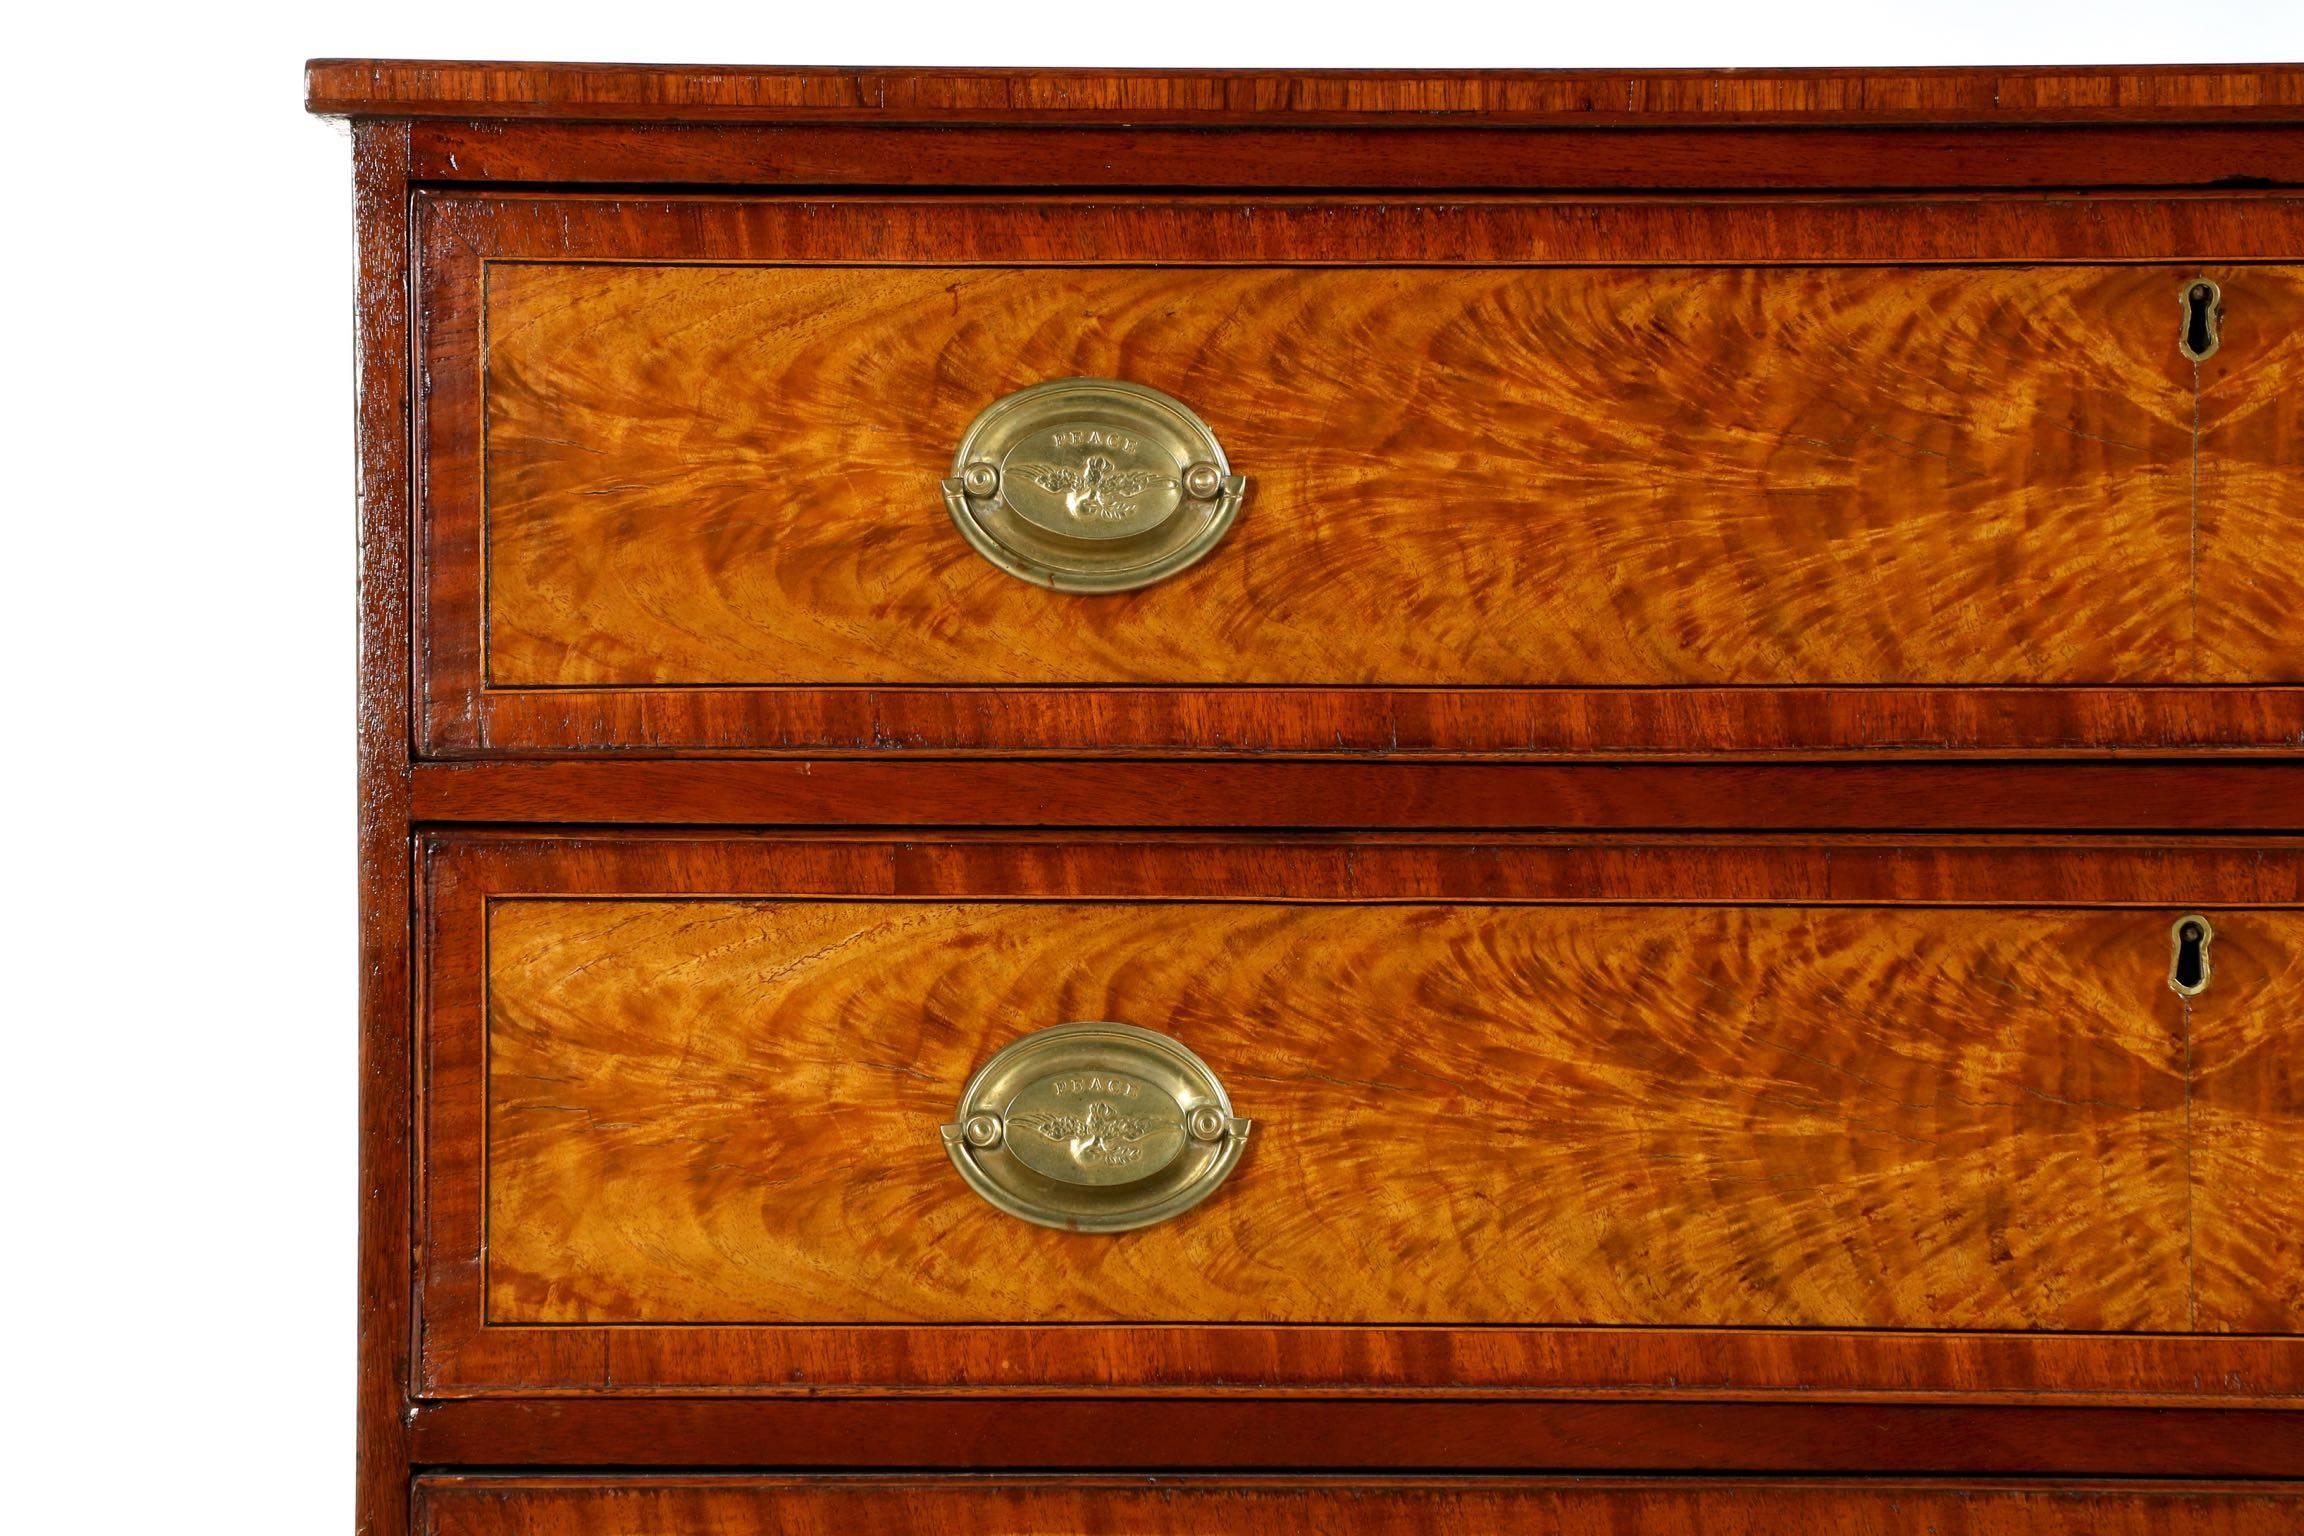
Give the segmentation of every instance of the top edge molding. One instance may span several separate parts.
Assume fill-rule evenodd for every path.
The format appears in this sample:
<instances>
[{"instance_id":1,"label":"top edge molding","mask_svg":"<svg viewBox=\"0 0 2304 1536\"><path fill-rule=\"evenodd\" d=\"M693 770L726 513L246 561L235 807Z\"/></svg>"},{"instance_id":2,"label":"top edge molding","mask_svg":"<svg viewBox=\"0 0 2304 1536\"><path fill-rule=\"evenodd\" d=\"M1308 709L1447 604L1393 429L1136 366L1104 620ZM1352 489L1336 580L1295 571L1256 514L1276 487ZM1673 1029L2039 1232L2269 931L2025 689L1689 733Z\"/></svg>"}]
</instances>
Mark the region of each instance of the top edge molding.
<instances>
[{"instance_id":1,"label":"top edge molding","mask_svg":"<svg viewBox=\"0 0 2304 1536\"><path fill-rule=\"evenodd\" d=\"M2304 122L2304 65L1628 71L1171 70L794 68L318 59L306 65L307 110L323 115L377 118L507 119L643 123L1052 124L1235 126L1582 126L1673 125L1952 126Z\"/></svg>"}]
</instances>

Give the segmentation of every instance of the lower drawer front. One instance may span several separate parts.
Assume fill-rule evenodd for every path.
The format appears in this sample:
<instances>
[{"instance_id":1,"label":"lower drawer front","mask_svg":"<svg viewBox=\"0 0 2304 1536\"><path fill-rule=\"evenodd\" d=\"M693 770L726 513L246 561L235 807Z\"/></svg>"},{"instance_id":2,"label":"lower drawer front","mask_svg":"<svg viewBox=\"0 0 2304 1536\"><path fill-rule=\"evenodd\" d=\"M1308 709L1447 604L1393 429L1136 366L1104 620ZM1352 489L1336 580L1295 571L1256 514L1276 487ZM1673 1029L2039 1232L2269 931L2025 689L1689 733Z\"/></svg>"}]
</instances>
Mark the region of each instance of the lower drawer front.
<instances>
[{"instance_id":1,"label":"lower drawer front","mask_svg":"<svg viewBox=\"0 0 2304 1536\"><path fill-rule=\"evenodd\" d=\"M528 839L445 837L430 849L426 1365L431 1388L1339 1386L2053 1391L2288 1398L2304 1391L2293 1334L2304 1311L2304 1180L2292 1046L2304 1015L2304 930L2296 846L1677 842L897 841L746 838ZM1206 1202L1139 1230L1091 1234L1030 1224L972 1190L941 1137L974 1070L1020 1035L1075 1019L1151 1026L1199 1054L1255 1129ZM1137 1118L1089 1064L1063 1134L1124 1177ZM2192 996L2170 985L2184 922L2203 939Z\"/></svg>"},{"instance_id":2,"label":"lower drawer front","mask_svg":"<svg viewBox=\"0 0 2304 1536\"><path fill-rule=\"evenodd\" d=\"M430 1478L418 1483L418 1530L431 1536L823 1536L836 1532L874 1532L884 1536L1140 1536L1187 1531L1252 1530L1267 1536L1339 1535L1458 1536L1521 1531L1559 1536L1892 1536L2163 1536L2175 1532L2246 1536L2286 1536L2304 1522L2304 1491L2294 1484L2081 1486L1821 1483L1661 1483L1522 1480L1214 1480L714 1479L632 1482Z\"/></svg>"}]
</instances>

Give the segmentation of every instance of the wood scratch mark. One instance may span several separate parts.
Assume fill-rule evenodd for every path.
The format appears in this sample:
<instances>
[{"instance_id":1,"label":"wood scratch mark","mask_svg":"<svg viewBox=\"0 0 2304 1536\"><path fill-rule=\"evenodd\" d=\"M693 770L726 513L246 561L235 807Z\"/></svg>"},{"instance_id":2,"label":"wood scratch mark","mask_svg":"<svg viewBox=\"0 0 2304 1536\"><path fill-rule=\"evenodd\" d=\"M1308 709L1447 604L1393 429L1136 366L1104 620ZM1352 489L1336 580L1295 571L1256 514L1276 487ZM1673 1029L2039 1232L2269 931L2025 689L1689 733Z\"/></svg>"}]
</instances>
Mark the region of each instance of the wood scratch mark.
<instances>
[{"instance_id":1,"label":"wood scratch mark","mask_svg":"<svg viewBox=\"0 0 2304 1536\"><path fill-rule=\"evenodd\" d=\"M2197 1333L2198 1323L2195 1201L2194 1179L2192 999L2180 996L2183 1036L2184 1092L2186 1247L2186 1266L2188 1329Z\"/></svg>"},{"instance_id":2,"label":"wood scratch mark","mask_svg":"<svg viewBox=\"0 0 2304 1536\"><path fill-rule=\"evenodd\" d=\"M2082 431L2068 425L2057 425L2056 429L2074 438L2097 443L2131 452L2142 452L2147 451L2138 445L2101 435Z\"/></svg>"},{"instance_id":3,"label":"wood scratch mark","mask_svg":"<svg viewBox=\"0 0 2304 1536\"><path fill-rule=\"evenodd\" d=\"M2197 676L2199 663L2199 533L2200 443L2201 393L2200 362L2193 360L2193 411L2190 454L2190 496L2188 534L2188 611L2194 670Z\"/></svg>"}]
</instances>

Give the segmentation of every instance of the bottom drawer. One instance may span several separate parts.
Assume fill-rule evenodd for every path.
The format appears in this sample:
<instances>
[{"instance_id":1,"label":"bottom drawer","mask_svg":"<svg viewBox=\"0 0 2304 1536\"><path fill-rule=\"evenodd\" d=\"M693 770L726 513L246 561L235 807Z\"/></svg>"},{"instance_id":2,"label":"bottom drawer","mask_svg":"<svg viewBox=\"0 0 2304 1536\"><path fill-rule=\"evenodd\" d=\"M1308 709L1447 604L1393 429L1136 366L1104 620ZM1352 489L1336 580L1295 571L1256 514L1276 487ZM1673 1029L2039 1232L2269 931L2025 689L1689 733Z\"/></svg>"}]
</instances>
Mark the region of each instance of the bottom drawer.
<instances>
[{"instance_id":1,"label":"bottom drawer","mask_svg":"<svg viewBox=\"0 0 2304 1536\"><path fill-rule=\"evenodd\" d=\"M1701 1532L1708 1536L1847 1536L1925 1531L1935 1536L2163 1536L2169 1532L2286 1536L2304 1523L2304 1485L1697 1482L1500 1479L865 1479L711 1478L635 1481L446 1477L419 1481L417 1530L427 1536L813 1536L870 1531L882 1536L1063 1536L1094 1531L1102 1536L1239 1529L1265 1536L1517 1532L1601 1536Z\"/></svg>"}]
</instances>

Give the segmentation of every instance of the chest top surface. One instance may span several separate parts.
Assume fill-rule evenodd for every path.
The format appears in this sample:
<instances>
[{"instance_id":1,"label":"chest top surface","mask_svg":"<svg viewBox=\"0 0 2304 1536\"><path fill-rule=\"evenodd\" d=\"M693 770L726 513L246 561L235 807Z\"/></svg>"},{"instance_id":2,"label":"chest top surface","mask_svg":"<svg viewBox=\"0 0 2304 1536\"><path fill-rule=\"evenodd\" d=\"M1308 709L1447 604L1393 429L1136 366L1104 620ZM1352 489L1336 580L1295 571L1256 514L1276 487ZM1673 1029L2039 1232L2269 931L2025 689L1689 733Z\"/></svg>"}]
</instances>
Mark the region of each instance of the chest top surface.
<instances>
[{"instance_id":1,"label":"chest top surface","mask_svg":"<svg viewBox=\"0 0 2304 1536\"><path fill-rule=\"evenodd\" d=\"M1398 126L1431 125L1895 124L2270 123L2304 121L2304 66L2214 65L1980 68L1644 70L1239 70L749 67L571 63L319 59L307 67L307 107L316 113L362 117L457 117L680 122L1221 124Z\"/></svg>"}]
</instances>

